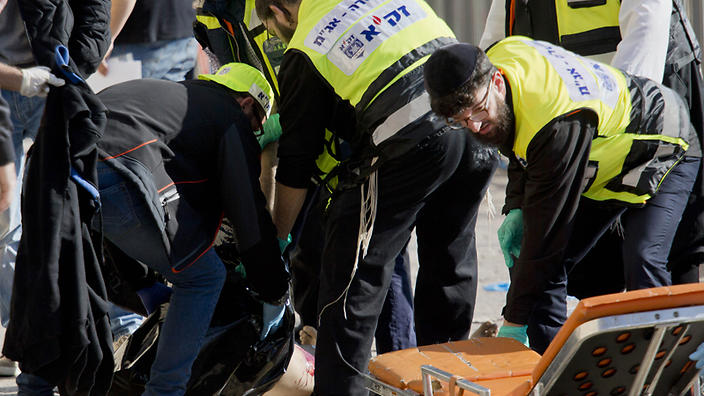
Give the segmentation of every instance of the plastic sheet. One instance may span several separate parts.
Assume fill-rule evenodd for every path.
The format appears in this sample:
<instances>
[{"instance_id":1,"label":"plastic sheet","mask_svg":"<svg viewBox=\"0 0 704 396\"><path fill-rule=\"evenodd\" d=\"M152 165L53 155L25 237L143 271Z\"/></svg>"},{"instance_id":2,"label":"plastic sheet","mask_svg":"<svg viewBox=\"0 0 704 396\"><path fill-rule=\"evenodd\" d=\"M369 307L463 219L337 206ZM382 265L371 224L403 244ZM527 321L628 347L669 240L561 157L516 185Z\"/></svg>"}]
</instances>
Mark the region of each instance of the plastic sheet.
<instances>
[{"instance_id":1,"label":"plastic sheet","mask_svg":"<svg viewBox=\"0 0 704 396\"><path fill-rule=\"evenodd\" d=\"M259 395L270 389L284 373L293 353L293 332L294 318L292 308L287 308L282 326L263 340L259 340L261 325L261 303L254 299L246 287L246 282L235 269L228 271L228 278L219 300L209 331L199 354L193 365L191 377L187 387L186 395ZM150 367L155 357L160 328L168 309L168 304L163 304L159 310L155 311L129 339L125 352L117 367L110 395L141 395L149 378Z\"/></svg>"}]
</instances>

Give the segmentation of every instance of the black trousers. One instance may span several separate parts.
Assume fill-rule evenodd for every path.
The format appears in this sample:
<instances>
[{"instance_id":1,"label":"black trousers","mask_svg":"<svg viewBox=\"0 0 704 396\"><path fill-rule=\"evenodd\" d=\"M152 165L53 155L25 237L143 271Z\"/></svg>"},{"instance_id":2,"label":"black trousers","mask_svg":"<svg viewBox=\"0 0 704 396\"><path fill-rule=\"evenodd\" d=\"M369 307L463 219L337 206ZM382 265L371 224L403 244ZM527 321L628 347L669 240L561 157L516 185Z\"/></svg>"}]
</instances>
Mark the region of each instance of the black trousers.
<instances>
[{"instance_id":1,"label":"black trousers","mask_svg":"<svg viewBox=\"0 0 704 396\"><path fill-rule=\"evenodd\" d=\"M581 297L594 290L604 291L616 278L624 280L625 289L631 290L672 285L671 278L667 266L667 259L673 239L701 162L700 158L685 157L669 174L662 183L656 195L641 208L628 208L621 206L611 206L582 197L575 217L573 231L564 255L564 268L552 278L541 298L536 304L528 323L528 335L531 348L542 354L559 330L566 319L566 299L568 291ZM617 250L613 251L600 262L585 262L584 258L600 238L619 217L623 235ZM581 279L575 279L575 271L587 275Z\"/></svg>"},{"instance_id":2,"label":"black trousers","mask_svg":"<svg viewBox=\"0 0 704 396\"><path fill-rule=\"evenodd\" d=\"M704 264L704 175L702 163L673 241L668 260L668 264L673 284L694 283L699 282L699 266ZM627 286L623 274L624 263L618 260L623 239L615 232L607 232L584 259L584 263L569 275L568 291L572 295L582 298L621 291ZM700 143L704 145L704 83L697 63L692 62L677 70L673 70L671 65L666 66L663 84L677 92L689 107L690 120L698 135ZM609 263L605 273L592 270L605 264ZM592 281L595 276L600 279L596 282Z\"/></svg>"},{"instance_id":3,"label":"black trousers","mask_svg":"<svg viewBox=\"0 0 704 396\"><path fill-rule=\"evenodd\" d=\"M409 152L382 165L378 171L378 205L371 238L366 256L360 251L358 265L355 269L361 206L361 188L347 190L334 197L325 220L326 244L324 248L319 296L320 323L316 349L316 395L366 395L363 378L358 374L366 371L374 333L394 267L394 260L404 247L415 225L417 231L419 268L415 293L415 320L418 345L468 338L472 320L477 284L477 263L475 241L475 226L478 209L496 165L497 155L495 151L479 144L465 131L452 131L443 127Z\"/></svg>"},{"instance_id":4,"label":"black trousers","mask_svg":"<svg viewBox=\"0 0 704 396\"><path fill-rule=\"evenodd\" d=\"M293 300L295 309L300 315L302 325L317 327L318 319L317 303L319 286L319 277L324 240L322 218L329 196L321 192L319 187L308 191L304 208L297 220L291 233L294 240L289 262L293 280ZM413 318L413 294L411 283L409 254L404 248L396 258L392 278L377 325L375 336L377 353L383 353L417 346Z\"/></svg>"},{"instance_id":5,"label":"black trousers","mask_svg":"<svg viewBox=\"0 0 704 396\"><path fill-rule=\"evenodd\" d=\"M670 252L668 265L672 275L673 284L694 283L699 282L699 266L704 263L704 162L700 167L693 189L686 206ZM704 83L699 64L692 62L677 71L666 68L663 84L673 89L682 97L689 108L691 122L697 132L700 142L704 146Z\"/></svg>"}]
</instances>

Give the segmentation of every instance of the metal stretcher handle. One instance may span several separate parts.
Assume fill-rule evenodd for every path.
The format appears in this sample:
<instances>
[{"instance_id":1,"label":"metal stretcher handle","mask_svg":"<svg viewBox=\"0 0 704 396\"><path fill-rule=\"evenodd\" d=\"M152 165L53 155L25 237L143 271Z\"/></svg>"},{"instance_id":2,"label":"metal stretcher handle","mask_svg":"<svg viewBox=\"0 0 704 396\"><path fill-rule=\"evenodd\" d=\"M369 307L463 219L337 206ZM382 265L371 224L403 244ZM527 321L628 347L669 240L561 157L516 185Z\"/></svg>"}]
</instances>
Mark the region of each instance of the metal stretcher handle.
<instances>
[{"instance_id":1,"label":"metal stretcher handle","mask_svg":"<svg viewBox=\"0 0 704 396\"><path fill-rule=\"evenodd\" d=\"M421 371L423 383L424 396L434 396L433 392L431 378L435 377L452 385L450 391L450 396L454 396L454 386L460 388L459 394L462 395L464 390L471 392L480 396L491 396L491 390L462 378L460 378L430 365L421 365Z\"/></svg>"}]
</instances>

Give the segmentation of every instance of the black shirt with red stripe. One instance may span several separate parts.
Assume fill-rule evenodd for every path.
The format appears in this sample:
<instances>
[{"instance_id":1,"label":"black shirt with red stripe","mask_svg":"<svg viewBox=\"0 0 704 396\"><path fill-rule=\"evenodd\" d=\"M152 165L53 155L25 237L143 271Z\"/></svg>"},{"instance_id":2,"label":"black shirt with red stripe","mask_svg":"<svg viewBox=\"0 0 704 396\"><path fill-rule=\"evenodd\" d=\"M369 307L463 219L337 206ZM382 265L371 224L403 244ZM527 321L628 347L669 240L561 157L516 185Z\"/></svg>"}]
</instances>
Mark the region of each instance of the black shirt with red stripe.
<instances>
[{"instance_id":1,"label":"black shirt with red stripe","mask_svg":"<svg viewBox=\"0 0 704 396\"><path fill-rule=\"evenodd\" d=\"M178 241L185 244L192 244L193 249L180 246L173 247L187 251L211 244L223 213L232 223L248 277L264 300L275 301L287 292L288 274L281 260L275 229L266 206L266 200L259 186L259 146L246 117L229 89L210 81L195 80L179 82L144 79L126 82L106 89L98 95L108 110L108 119L104 136L98 144L102 160L140 163L153 180L156 191L160 193L174 189L195 215L178 221L178 227L201 227L205 232L191 233L198 235L197 240ZM179 234L190 233L188 229L180 229Z\"/></svg>"}]
</instances>

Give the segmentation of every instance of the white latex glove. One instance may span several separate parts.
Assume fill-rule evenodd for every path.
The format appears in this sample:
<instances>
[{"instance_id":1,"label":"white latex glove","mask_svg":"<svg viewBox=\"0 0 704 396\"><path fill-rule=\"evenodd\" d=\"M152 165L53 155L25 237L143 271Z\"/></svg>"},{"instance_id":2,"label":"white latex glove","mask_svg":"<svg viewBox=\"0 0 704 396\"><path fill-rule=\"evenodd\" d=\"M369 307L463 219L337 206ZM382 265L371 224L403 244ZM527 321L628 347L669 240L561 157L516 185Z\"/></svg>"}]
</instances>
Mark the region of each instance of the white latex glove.
<instances>
[{"instance_id":1,"label":"white latex glove","mask_svg":"<svg viewBox=\"0 0 704 396\"><path fill-rule=\"evenodd\" d=\"M49 85L56 86L63 86L66 82L62 79L57 77L51 73L49 68L44 66L36 66L31 68L21 69L22 75L22 80L20 92L23 96L31 97L36 95L43 97L47 96L49 89Z\"/></svg>"}]
</instances>

